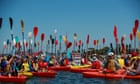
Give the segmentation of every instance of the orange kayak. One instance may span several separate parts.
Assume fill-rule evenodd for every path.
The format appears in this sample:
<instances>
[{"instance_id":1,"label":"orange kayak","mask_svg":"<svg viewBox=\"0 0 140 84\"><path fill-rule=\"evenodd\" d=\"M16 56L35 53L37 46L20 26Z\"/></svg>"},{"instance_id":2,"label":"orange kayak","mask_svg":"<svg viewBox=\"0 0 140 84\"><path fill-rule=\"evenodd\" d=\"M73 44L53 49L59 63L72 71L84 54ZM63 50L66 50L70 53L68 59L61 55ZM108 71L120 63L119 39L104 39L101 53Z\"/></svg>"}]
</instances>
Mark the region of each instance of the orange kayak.
<instances>
[{"instance_id":1,"label":"orange kayak","mask_svg":"<svg viewBox=\"0 0 140 84\"><path fill-rule=\"evenodd\" d=\"M96 72L100 70L97 69L85 68L71 68L70 71L74 73L78 73L87 72Z\"/></svg>"},{"instance_id":2,"label":"orange kayak","mask_svg":"<svg viewBox=\"0 0 140 84\"><path fill-rule=\"evenodd\" d=\"M14 76L9 77L7 76L0 76L0 81L3 82L16 82L21 83L26 82L27 77L25 76L18 76L20 77Z\"/></svg>"},{"instance_id":3,"label":"orange kayak","mask_svg":"<svg viewBox=\"0 0 140 84\"><path fill-rule=\"evenodd\" d=\"M83 73L83 77L90 78L100 78L113 79L140 79L140 75L132 76L128 75L125 73L120 73L116 74L114 73L110 73L96 72L83 72L82 75Z\"/></svg>"},{"instance_id":4,"label":"orange kayak","mask_svg":"<svg viewBox=\"0 0 140 84\"><path fill-rule=\"evenodd\" d=\"M51 66L53 67L48 67L48 70L52 70L59 71L69 71L70 70L70 66Z\"/></svg>"},{"instance_id":5,"label":"orange kayak","mask_svg":"<svg viewBox=\"0 0 140 84\"><path fill-rule=\"evenodd\" d=\"M44 72L32 72L34 76L43 77L55 77L57 73L55 72L57 71L48 70L50 71Z\"/></svg>"}]
</instances>

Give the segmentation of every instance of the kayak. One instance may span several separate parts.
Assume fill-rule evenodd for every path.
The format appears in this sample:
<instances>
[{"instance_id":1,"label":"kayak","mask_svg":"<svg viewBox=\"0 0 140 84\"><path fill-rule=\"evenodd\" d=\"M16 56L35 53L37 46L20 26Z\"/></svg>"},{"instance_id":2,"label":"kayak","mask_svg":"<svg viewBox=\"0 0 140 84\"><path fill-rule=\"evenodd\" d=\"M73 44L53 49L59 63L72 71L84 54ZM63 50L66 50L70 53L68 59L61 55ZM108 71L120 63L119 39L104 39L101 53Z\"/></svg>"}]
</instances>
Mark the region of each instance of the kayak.
<instances>
[{"instance_id":1,"label":"kayak","mask_svg":"<svg viewBox=\"0 0 140 84\"><path fill-rule=\"evenodd\" d=\"M75 66L71 66L71 68L90 68L92 66L90 65L78 65L80 66L77 65Z\"/></svg>"},{"instance_id":2,"label":"kayak","mask_svg":"<svg viewBox=\"0 0 140 84\"><path fill-rule=\"evenodd\" d=\"M43 77L55 77L57 73L55 72L57 71L48 70L50 71L44 72L32 72L34 76Z\"/></svg>"},{"instance_id":3,"label":"kayak","mask_svg":"<svg viewBox=\"0 0 140 84\"><path fill-rule=\"evenodd\" d=\"M54 66L48 67L48 70L52 70L59 71L69 71L70 70L70 66L62 66L56 65L58 66Z\"/></svg>"},{"instance_id":4,"label":"kayak","mask_svg":"<svg viewBox=\"0 0 140 84\"><path fill-rule=\"evenodd\" d=\"M32 77L33 76L32 72L21 72L17 74L22 75L29 77Z\"/></svg>"},{"instance_id":5,"label":"kayak","mask_svg":"<svg viewBox=\"0 0 140 84\"><path fill-rule=\"evenodd\" d=\"M0 81L3 82L16 82L21 83L26 82L26 78L27 80L26 76L18 76L20 77L14 76L9 77L7 76L0 76Z\"/></svg>"},{"instance_id":6,"label":"kayak","mask_svg":"<svg viewBox=\"0 0 140 84\"><path fill-rule=\"evenodd\" d=\"M83 73L83 77L90 78L100 78L113 79L140 79L140 75L134 76L127 75L126 73L120 73L116 74L114 73L110 73L96 72L83 72L82 75Z\"/></svg>"},{"instance_id":7,"label":"kayak","mask_svg":"<svg viewBox=\"0 0 140 84\"><path fill-rule=\"evenodd\" d=\"M85 68L71 68L70 71L74 73L78 73L87 72L96 72L100 70L97 69Z\"/></svg>"}]
</instances>

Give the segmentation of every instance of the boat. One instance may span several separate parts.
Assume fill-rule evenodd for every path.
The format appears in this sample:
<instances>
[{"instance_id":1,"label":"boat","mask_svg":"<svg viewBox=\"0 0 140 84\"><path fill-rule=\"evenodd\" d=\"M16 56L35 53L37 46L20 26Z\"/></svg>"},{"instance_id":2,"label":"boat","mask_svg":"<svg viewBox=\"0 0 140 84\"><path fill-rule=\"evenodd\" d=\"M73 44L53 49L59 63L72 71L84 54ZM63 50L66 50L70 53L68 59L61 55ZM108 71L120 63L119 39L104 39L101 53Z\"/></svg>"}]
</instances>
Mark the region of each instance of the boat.
<instances>
[{"instance_id":1,"label":"boat","mask_svg":"<svg viewBox=\"0 0 140 84\"><path fill-rule=\"evenodd\" d=\"M92 66L90 65L77 65L73 66L69 66L72 68L90 68Z\"/></svg>"},{"instance_id":2,"label":"boat","mask_svg":"<svg viewBox=\"0 0 140 84\"><path fill-rule=\"evenodd\" d=\"M95 69L87 68L71 68L70 71L74 73L78 73L87 72L95 72L99 71L99 69Z\"/></svg>"},{"instance_id":3,"label":"boat","mask_svg":"<svg viewBox=\"0 0 140 84\"><path fill-rule=\"evenodd\" d=\"M127 73L123 71L119 71L121 72L116 74L114 73L104 73L101 71L99 72L85 72L81 73L83 74L83 77L90 78L99 78L112 79L140 79L140 75L132 76L125 74Z\"/></svg>"},{"instance_id":4,"label":"boat","mask_svg":"<svg viewBox=\"0 0 140 84\"><path fill-rule=\"evenodd\" d=\"M24 75L24 76L28 77L28 78L33 76L32 72L21 72L17 73L20 75Z\"/></svg>"},{"instance_id":5,"label":"boat","mask_svg":"<svg viewBox=\"0 0 140 84\"><path fill-rule=\"evenodd\" d=\"M69 71L70 70L70 66L62 66L56 65L58 66L54 66L48 67L48 70L52 70L59 71Z\"/></svg>"},{"instance_id":6,"label":"boat","mask_svg":"<svg viewBox=\"0 0 140 84\"><path fill-rule=\"evenodd\" d=\"M25 76L10 76L12 77L6 76L0 76L0 81L3 82L16 82L14 83L19 82L17 83L22 83L26 82L27 77Z\"/></svg>"},{"instance_id":7,"label":"boat","mask_svg":"<svg viewBox=\"0 0 140 84\"><path fill-rule=\"evenodd\" d=\"M42 77L55 77L57 73L55 72L57 71L50 70L46 72L33 72L31 73L35 76Z\"/></svg>"}]
</instances>

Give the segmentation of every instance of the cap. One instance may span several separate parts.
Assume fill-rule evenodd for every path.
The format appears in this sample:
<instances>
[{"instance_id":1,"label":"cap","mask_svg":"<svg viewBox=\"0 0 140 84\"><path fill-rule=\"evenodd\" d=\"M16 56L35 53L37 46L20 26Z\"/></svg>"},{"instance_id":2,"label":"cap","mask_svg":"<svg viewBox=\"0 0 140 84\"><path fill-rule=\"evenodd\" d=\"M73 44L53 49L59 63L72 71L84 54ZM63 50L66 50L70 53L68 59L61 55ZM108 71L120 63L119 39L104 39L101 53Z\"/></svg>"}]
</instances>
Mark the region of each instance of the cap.
<instances>
[{"instance_id":1,"label":"cap","mask_svg":"<svg viewBox=\"0 0 140 84\"><path fill-rule=\"evenodd\" d=\"M113 52L109 52L108 55L109 56L113 56L115 54Z\"/></svg>"}]
</instances>

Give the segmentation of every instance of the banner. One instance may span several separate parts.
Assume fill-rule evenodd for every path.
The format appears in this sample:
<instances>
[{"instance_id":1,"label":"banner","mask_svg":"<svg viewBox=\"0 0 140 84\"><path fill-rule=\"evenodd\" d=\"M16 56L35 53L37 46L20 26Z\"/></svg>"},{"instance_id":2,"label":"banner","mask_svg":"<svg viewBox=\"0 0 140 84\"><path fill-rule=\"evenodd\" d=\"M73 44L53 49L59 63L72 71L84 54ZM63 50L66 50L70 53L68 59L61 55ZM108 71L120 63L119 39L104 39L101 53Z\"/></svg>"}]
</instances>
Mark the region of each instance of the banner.
<instances>
[{"instance_id":1,"label":"banner","mask_svg":"<svg viewBox=\"0 0 140 84\"><path fill-rule=\"evenodd\" d=\"M73 62L77 65L81 65L81 54L77 52L73 52L72 55Z\"/></svg>"}]
</instances>

